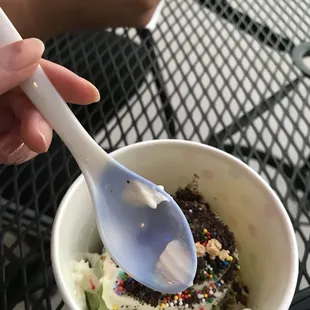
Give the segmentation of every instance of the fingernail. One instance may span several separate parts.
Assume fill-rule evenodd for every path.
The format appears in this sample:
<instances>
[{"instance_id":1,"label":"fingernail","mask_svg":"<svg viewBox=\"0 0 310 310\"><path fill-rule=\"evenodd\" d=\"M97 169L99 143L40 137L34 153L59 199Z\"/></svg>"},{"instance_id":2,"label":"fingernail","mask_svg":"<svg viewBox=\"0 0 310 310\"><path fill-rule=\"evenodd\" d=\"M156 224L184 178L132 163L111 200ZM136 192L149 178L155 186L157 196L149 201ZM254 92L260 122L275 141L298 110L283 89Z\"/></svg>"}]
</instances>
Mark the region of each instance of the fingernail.
<instances>
[{"instance_id":1,"label":"fingernail","mask_svg":"<svg viewBox=\"0 0 310 310\"><path fill-rule=\"evenodd\" d=\"M43 152L47 152L49 148L49 144L48 140L46 136L46 133L50 131L50 127L46 121L44 120L40 120L38 128L38 131L41 137L43 142L44 148Z\"/></svg>"},{"instance_id":2,"label":"fingernail","mask_svg":"<svg viewBox=\"0 0 310 310\"><path fill-rule=\"evenodd\" d=\"M100 92L99 91L93 84L89 82L89 83L92 87L94 92L94 101L92 102L99 102L101 98Z\"/></svg>"},{"instance_id":3,"label":"fingernail","mask_svg":"<svg viewBox=\"0 0 310 310\"><path fill-rule=\"evenodd\" d=\"M81 77L82 80L87 82L92 88L94 93L94 98L93 102L99 102L101 98L101 96L99 90L89 81Z\"/></svg>"},{"instance_id":4,"label":"fingernail","mask_svg":"<svg viewBox=\"0 0 310 310\"><path fill-rule=\"evenodd\" d=\"M30 155L31 152L24 143L21 139L17 131L13 130L13 131L1 140L0 149L0 161L1 163L10 164L19 164L26 161Z\"/></svg>"},{"instance_id":5,"label":"fingernail","mask_svg":"<svg viewBox=\"0 0 310 310\"><path fill-rule=\"evenodd\" d=\"M0 148L0 163L12 165L13 164L18 165L23 163L33 158L38 154L30 150L20 137L18 130L15 129L7 134L7 136L1 139Z\"/></svg>"},{"instance_id":6,"label":"fingernail","mask_svg":"<svg viewBox=\"0 0 310 310\"><path fill-rule=\"evenodd\" d=\"M8 159L8 163L10 164L19 165L27 161L31 158L32 158L32 154L33 152L29 150L27 146L23 143L22 145L11 154L9 155Z\"/></svg>"},{"instance_id":7,"label":"fingernail","mask_svg":"<svg viewBox=\"0 0 310 310\"><path fill-rule=\"evenodd\" d=\"M0 66L7 71L18 71L26 68L40 61L45 48L43 42L35 38L31 38L13 43L0 49Z\"/></svg>"},{"instance_id":8,"label":"fingernail","mask_svg":"<svg viewBox=\"0 0 310 310\"><path fill-rule=\"evenodd\" d=\"M93 101L95 102L99 102L101 98L101 96L99 91L94 85L93 88L94 86L95 98L97 98Z\"/></svg>"}]
</instances>

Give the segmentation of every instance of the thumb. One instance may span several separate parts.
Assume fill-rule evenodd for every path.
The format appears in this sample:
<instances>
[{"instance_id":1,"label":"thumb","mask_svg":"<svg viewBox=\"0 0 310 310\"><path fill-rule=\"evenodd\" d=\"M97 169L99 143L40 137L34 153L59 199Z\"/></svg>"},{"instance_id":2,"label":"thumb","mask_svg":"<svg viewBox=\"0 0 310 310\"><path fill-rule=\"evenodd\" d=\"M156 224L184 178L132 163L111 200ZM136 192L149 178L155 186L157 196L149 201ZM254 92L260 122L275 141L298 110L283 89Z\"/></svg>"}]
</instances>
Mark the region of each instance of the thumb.
<instances>
[{"instance_id":1,"label":"thumb","mask_svg":"<svg viewBox=\"0 0 310 310\"><path fill-rule=\"evenodd\" d=\"M20 41L4 46L0 48L0 95L15 87L19 85L29 77L38 65L44 51L44 44L40 40L32 38Z\"/></svg>"}]
</instances>

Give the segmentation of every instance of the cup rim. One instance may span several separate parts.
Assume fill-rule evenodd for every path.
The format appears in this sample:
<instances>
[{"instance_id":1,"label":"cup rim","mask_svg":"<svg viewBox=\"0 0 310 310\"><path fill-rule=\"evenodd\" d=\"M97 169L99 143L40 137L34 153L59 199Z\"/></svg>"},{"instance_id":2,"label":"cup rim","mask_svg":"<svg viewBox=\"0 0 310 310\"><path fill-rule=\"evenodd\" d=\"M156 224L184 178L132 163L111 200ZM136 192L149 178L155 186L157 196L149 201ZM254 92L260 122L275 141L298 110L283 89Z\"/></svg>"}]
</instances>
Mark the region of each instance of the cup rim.
<instances>
[{"instance_id":1,"label":"cup rim","mask_svg":"<svg viewBox=\"0 0 310 310\"><path fill-rule=\"evenodd\" d=\"M278 310L287 310L291 304L296 288L298 276L298 267L299 263L297 242L292 223L286 210L279 198L269 185L256 171L236 157L219 149L202 143L190 141L173 139L161 139L157 140L153 140L140 142L125 146L110 153L113 156L125 153L129 151L135 150L153 145L179 145L190 146L200 148L217 155L247 171L254 179L262 184L264 188L272 197L273 203L278 210L281 218L288 233L288 246L290 249L292 265L290 269L290 280L283 294L284 297L282 301L281 306ZM78 309L77 303L71 296L61 272L59 257L59 243L61 239L60 226L63 220L65 210L70 201L72 196L84 180L82 173L70 186L63 198L56 213L53 224L51 236L51 258L53 271L58 288L65 303L70 309Z\"/></svg>"}]
</instances>

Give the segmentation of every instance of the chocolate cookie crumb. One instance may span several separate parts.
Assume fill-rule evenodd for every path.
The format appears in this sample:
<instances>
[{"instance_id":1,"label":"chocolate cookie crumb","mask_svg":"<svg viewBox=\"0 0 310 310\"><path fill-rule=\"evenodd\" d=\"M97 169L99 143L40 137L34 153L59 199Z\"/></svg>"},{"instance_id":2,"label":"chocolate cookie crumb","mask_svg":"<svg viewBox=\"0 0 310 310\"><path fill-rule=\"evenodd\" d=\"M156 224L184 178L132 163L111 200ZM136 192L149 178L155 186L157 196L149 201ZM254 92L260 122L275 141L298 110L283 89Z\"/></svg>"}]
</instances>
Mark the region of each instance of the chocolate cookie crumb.
<instances>
[{"instance_id":1,"label":"chocolate cookie crumb","mask_svg":"<svg viewBox=\"0 0 310 310\"><path fill-rule=\"evenodd\" d=\"M194 281L194 285L205 285L202 289L198 290L193 286L185 291L175 295L169 295L160 293L152 290L139 283L127 275L122 273L118 282L118 288L121 288L118 293L127 295L137 300L142 304L148 304L156 308L159 307L163 309L171 307L176 307L184 309L193 309L196 304L201 305L213 302L215 291L223 292L229 290L228 296L220 302L216 309L226 309L227 303L242 303L246 308L248 290L239 283L238 278L238 272L240 268L237 257L235 256L236 246L236 241L234 235L226 224L220 219L216 213L212 211L209 204L205 202L202 196L198 191L198 181L199 177L196 174L189 185L184 188L179 188L173 197L182 210L189 224L198 250L204 247L208 250L207 244L211 240L210 246L212 242L218 247L213 252L209 251L213 256L210 256L207 252L201 251L197 263L197 272ZM224 258L213 253L221 251L225 254Z\"/></svg>"}]
</instances>

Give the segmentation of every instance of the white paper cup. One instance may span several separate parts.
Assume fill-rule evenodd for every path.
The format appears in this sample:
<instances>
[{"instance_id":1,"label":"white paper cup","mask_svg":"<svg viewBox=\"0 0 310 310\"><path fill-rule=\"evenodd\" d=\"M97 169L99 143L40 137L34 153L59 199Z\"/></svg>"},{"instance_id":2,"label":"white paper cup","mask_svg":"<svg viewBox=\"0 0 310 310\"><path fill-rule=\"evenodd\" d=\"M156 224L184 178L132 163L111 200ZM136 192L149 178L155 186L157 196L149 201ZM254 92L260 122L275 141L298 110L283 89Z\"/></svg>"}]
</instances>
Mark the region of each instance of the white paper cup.
<instances>
[{"instance_id":1,"label":"white paper cup","mask_svg":"<svg viewBox=\"0 0 310 310\"><path fill-rule=\"evenodd\" d=\"M186 186L191 180L194 174L199 175L199 190L210 204L212 209L218 213L222 219L231 229L235 234L240 255L241 274L250 291L250 301L249 308L256 310L288 310L293 297L298 275L298 254L295 236L291 223L285 209L276 195L264 180L250 168L237 159L219 150L202 144L178 140L159 140L135 144L116 151L110 155L130 169L159 185L163 185L169 193L174 193L178 187ZM55 220L52 235L52 260L55 277L65 303L71 309L80 309L74 291L71 267L72 260L84 258L85 252L101 251L101 243L97 232L94 213L90 196L84 179L81 175L69 189L60 206Z\"/></svg>"}]
</instances>

